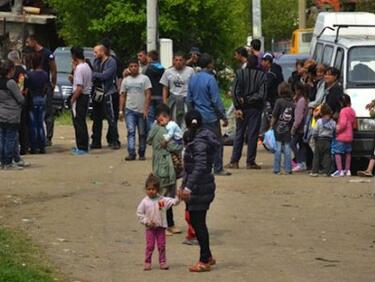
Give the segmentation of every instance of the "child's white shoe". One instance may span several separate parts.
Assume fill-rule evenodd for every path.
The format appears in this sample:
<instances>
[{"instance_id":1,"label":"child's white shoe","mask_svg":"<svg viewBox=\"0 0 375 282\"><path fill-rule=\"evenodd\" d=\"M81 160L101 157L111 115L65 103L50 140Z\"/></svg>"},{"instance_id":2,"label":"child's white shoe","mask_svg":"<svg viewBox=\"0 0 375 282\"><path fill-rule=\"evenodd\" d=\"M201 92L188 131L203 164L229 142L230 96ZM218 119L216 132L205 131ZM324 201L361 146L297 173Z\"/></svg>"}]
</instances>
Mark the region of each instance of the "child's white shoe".
<instances>
[{"instance_id":1,"label":"child's white shoe","mask_svg":"<svg viewBox=\"0 0 375 282\"><path fill-rule=\"evenodd\" d=\"M351 171L349 170L345 172L345 176L349 177L353 176L351 174Z\"/></svg>"},{"instance_id":2,"label":"child's white shoe","mask_svg":"<svg viewBox=\"0 0 375 282\"><path fill-rule=\"evenodd\" d=\"M335 171L332 175L331 173L331 177L341 177L345 176L345 171L340 171L339 170Z\"/></svg>"}]
</instances>

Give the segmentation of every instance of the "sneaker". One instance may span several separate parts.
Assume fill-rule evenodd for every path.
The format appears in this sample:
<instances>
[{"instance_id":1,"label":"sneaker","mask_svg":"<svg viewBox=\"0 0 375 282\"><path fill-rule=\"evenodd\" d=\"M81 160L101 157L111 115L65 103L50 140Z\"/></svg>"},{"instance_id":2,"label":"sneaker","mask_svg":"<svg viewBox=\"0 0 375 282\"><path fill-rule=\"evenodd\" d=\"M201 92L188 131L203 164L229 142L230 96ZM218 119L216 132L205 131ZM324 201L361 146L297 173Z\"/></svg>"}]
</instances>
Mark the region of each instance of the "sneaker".
<instances>
[{"instance_id":1,"label":"sneaker","mask_svg":"<svg viewBox=\"0 0 375 282\"><path fill-rule=\"evenodd\" d=\"M291 170L294 172L302 172L306 170L306 168L301 164L299 164Z\"/></svg>"},{"instance_id":2,"label":"sneaker","mask_svg":"<svg viewBox=\"0 0 375 282\"><path fill-rule=\"evenodd\" d=\"M225 168L230 169L239 169L239 165L238 162L233 162L235 163L230 163L226 165L225 164Z\"/></svg>"},{"instance_id":3,"label":"sneaker","mask_svg":"<svg viewBox=\"0 0 375 282\"><path fill-rule=\"evenodd\" d=\"M87 155L88 153L88 152L84 150L77 149L74 151L72 151L72 155L78 156Z\"/></svg>"},{"instance_id":4,"label":"sneaker","mask_svg":"<svg viewBox=\"0 0 375 282\"><path fill-rule=\"evenodd\" d=\"M46 146L48 147L52 146L53 142L52 144L52 140L48 139L46 142Z\"/></svg>"},{"instance_id":5,"label":"sneaker","mask_svg":"<svg viewBox=\"0 0 375 282\"><path fill-rule=\"evenodd\" d=\"M110 147L111 147L111 149L115 150L119 150L121 148L121 144L120 146L119 142L117 142L113 143Z\"/></svg>"},{"instance_id":6,"label":"sneaker","mask_svg":"<svg viewBox=\"0 0 375 282\"><path fill-rule=\"evenodd\" d=\"M331 173L331 177L341 177L345 176L345 172L344 171L340 171L339 170L335 171L332 175Z\"/></svg>"},{"instance_id":7,"label":"sneaker","mask_svg":"<svg viewBox=\"0 0 375 282\"><path fill-rule=\"evenodd\" d=\"M136 156L132 156L130 155L126 157L125 156L125 161L132 161L136 160Z\"/></svg>"},{"instance_id":8,"label":"sneaker","mask_svg":"<svg viewBox=\"0 0 375 282\"><path fill-rule=\"evenodd\" d=\"M141 161L145 161L147 159L143 156L140 156L139 159Z\"/></svg>"},{"instance_id":9,"label":"sneaker","mask_svg":"<svg viewBox=\"0 0 375 282\"><path fill-rule=\"evenodd\" d=\"M191 246L195 246L199 245L199 243L197 239L196 238L192 239L188 239L186 238L182 243L182 244Z\"/></svg>"},{"instance_id":10,"label":"sneaker","mask_svg":"<svg viewBox=\"0 0 375 282\"><path fill-rule=\"evenodd\" d=\"M160 263L160 269L163 270L169 270L169 265L166 263Z\"/></svg>"},{"instance_id":11,"label":"sneaker","mask_svg":"<svg viewBox=\"0 0 375 282\"><path fill-rule=\"evenodd\" d=\"M41 154L45 154L46 152L45 148L43 148L39 150L40 155Z\"/></svg>"},{"instance_id":12,"label":"sneaker","mask_svg":"<svg viewBox=\"0 0 375 282\"><path fill-rule=\"evenodd\" d=\"M148 271L152 270L152 266L151 263L145 263L144 266L144 271Z\"/></svg>"},{"instance_id":13,"label":"sneaker","mask_svg":"<svg viewBox=\"0 0 375 282\"><path fill-rule=\"evenodd\" d=\"M208 264L201 262L196 263L194 266L193 266L189 268L189 271L192 272L207 272L211 270L210 264L206 263Z\"/></svg>"},{"instance_id":14,"label":"sneaker","mask_svg":"<svg viewBox=\"0 0 375 282\"><path fill-rule=\"evenodd\" d=\"M183 231L179 229L174 226L170 227L166 229L173 234L181 234L182 232Z\"/></svg>"},{"instance_id":15,"label":"sneaker","mask_svg":"<svg viewBox=\"0 0 375 282\"><path fill-rule=\"evenodd\" d=\"M166 232L166 236L173 236L174 234L167 229Z\"/></svg>"},{"instance_id":16,"label":"sneaker","mask_svg":"<svg viewBox=\"0 0 375 282\"><path fill-rule=\"evenodd\" d=\"M233 175L231 173L225 170L221 170L223 171L213 173L217 176L228 176Z\"/></svg>"},{"instance_id":17,"label":"sneaker","mask_svg":"<svg viewBox=\"0 0 375 282\"><path fill-rule=\"evenodd\" d=\"M320 175L317 173L310 173L310 176L313 177L317 177Z\"/></svg>"},{"instance_id":18,"label":"sneaker","mask_svg":"<svg viewBox=\"0 0 375 282\"><path fill-rule=\"evenodd\" d=\"M12 170L23 170L23 167L18 166L14 164L7 164L9 165L4 165L3 168L5 170L11 171Z\"/></svg>"},{"instance_id":19,"label":"sneaker","mask_svg":"<svg viewBox=\"0 0 375 282\"><path fill-rule=\"evenodd\" d=\"M13 163L17 166L20 167L27 167L31 166L31 163L26 161L21 158L19 161Z\"/></svg>"},{"instance_id":20,"label":"sneaker","mask_svg":"<svg viewBox=\"0 0 375 282\"><path fill-rule=\"evenodd\" d=\"M272 172L276 175L281 175L280 171L278 172L276 171Z\"/></svg>"},{"instance_id":21,"label":"sneaker","mask_svg":"<svg viewBox=\"0 0 375 282\"><path fill-rule=\"evenodd\" d=\"M357 176L364 177L373 177L373 176L372 172L370 172L366 170L367 171L359 171L357 172Z\"/></svg>"},{"instance_id":22,"label":"sneaker","mask_svg":"<svg viewBox=\"0 0 375 282\"><path fill-rule=\"evenodd\" d=\"M246 168L252 170L260 170L261 168L261 166L255 163L251 163L253 164L247 164Z\"/></svg>"},{"instance_id":23,"label":"sneaker","mask_svg":"<svg viewBox=\"0 0 375 282\"><path fill-rule=\"evenodd\" d=\"M349 170L345 172L345 176L347 177L351 177L352 175L350 170Z\"/></svg>"},{"instance_id":24,"label":"sneaker","mask_svg":"<svg viewBox=\"0 0 375 282\"><path fill-rule=\"evenodd\" d=\"M295 160L292 160L292 169L293 169L299 165Z\"/></svg>"}]
</instances>

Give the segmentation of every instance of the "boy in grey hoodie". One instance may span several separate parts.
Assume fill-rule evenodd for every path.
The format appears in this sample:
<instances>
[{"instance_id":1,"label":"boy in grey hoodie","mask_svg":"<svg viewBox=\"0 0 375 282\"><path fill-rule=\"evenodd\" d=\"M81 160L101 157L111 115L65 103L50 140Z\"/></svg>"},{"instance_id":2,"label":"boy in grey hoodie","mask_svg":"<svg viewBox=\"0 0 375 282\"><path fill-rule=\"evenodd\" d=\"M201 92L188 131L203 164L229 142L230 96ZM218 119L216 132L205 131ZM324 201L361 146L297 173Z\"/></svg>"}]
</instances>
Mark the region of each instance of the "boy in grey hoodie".
<instances>
[{"instance_id":1,"label":"boy in grey hoodie","mask_svg":"<svg viewBox=\"0 0 375 282\"><path fill-rule=\"evenodd\" d=\"M331 164L331 143L335 133L336 126L336 122L332 118L332 111L327 104L323 104L321 108L321 113L322 117L318 120L316 125L313 129L313 137L315 141L315 148L313 160L313 166L311 176L313 177L317 177L321 166L323 173L329 176Z\"/></svg>"}]
</instances>

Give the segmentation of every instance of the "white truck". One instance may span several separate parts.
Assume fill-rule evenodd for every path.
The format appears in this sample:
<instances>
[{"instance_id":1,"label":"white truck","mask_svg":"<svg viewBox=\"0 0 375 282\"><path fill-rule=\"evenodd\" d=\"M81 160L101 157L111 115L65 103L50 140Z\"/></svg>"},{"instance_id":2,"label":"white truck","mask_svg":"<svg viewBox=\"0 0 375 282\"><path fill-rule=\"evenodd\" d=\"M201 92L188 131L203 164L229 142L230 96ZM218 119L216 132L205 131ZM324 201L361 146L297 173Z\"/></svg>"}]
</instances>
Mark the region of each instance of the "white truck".
<instances>
[{"instance_id":1,"label":"white truck","mask_svg":"<svg viewBox=\"0 0 375 282\"><path fill-rule=\"evenodd\" d=\"M354 168L362 168L368 164L362 158L367 158L372 156L374 151L375 137L375 119L370 117L370 112L366 109L366 105L375 99L375 14L358 12L346 12L328 13L319 13L314 31L310 52L311 57L319 63L323 63L329 66L333 66L340 70L341 75L340 80L344 88L344 92L350 96L352 101L352 107L356 111L358 122L358 129L354 132L353 151Z\"/></svg>"}]
</instances>

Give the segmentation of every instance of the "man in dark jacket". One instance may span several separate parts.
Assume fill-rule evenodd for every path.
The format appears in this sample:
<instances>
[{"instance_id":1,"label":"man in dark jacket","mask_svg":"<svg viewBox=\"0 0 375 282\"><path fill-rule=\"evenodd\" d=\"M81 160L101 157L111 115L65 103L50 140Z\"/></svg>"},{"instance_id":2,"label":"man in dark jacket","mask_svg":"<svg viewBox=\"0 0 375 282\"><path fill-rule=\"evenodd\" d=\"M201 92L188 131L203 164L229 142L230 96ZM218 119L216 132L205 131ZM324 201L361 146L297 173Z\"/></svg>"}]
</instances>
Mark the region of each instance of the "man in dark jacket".
<instances>
[{"instance_id":1,"label":"man in dark jacket","mask_svg":"<svg viewBox=\"0 0 375 282\"><path fill-rule=\"evenodd\" d=\"M93 104L93 129L91 149L100 149L101 147L102 127L103 119L106 118L110 127L109 131L111 135L109 139L114 143L109 144L112 149L119 149L120 145L117 124L115 120L112 96L112 94L117 92L116 80L117 68L116 62L108 53L107 49L103 45L99 45L94 48L95 60L93 66L93 82L95 94ZM104 95L99 95L100 92Z\"/></svg>"},{"instance_id":2,"label":"man in dark jacket","mask_svg":"<svg viewBox=\"0 0 375 282\"><path fill-rule=\"evenodd\" d=\"M224 120L224 124L226 127L228 123L224 106L220 96L218 84L212 72L214 68L212 58L209 54L203 53L199 59L199 66L202 70L194 75L191 79L189 84L187 102L189 109L194 109L200 112L203 118L203 127L214 132L221 143L220 149L215 152L214 171L216 175L227 176L231 174L223 169L223 140L221 130L220 120Z\"/></svg>"},{"instance_id":3,"label":"man in dark jacket","mask_svg":"<svg viewBox=\"0 0 375 282\"><path fill-rule=\"evenodd\" d=\"M231 161L226 167L228 168L237 169L239 168L239 161L241 157L245 135L247 134L248 153L247 154L247 169L260 169L261 167L255 163L257 148L257 144L261 120L262 111L266 97L266 77L265 73L257 68L257 57L253 55L249 57L249 63L247 68L238 70L236 76L233 101L236 111L237 124L236 125L236 134L233 146Z\"/></svg>"},{"instance_id":4,"label":"man in dark jacket","mask_svg":"<svg viewBox=\"0 0 375 282\"><path fill-rule=\"evenodd\" d=\"M163 104L163 98L162 94L163 90L163 86L160 82L162 76L165 70L163 66L159 63L159 53L155 50L151 50L153 51L148 52L149 64L144 74L149 77L152 85L151 100L151 104L150 104L148 117L147 124L148 130L151 128L155 120L156 109L158 105Z\"/></svg>"}]
</instances>

